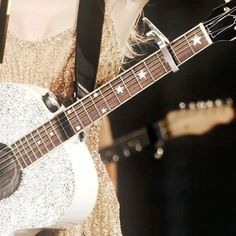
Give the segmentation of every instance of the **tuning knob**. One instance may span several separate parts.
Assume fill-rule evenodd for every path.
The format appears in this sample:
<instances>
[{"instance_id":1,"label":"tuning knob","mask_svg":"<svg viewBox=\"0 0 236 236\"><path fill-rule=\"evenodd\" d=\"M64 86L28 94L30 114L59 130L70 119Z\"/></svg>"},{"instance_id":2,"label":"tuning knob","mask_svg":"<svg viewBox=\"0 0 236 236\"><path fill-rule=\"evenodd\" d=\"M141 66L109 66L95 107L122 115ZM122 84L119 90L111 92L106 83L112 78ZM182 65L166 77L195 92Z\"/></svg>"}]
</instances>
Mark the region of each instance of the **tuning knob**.
<instances>
[{"instance_id":1,"label":"tuning knob","mask_svg":"<svg viewBox=\"0 0 236 236\"><path fill-rule=\"evenodd\" d=\"M198 101L196 107L202 109L203 109L207 108L207 103L203 101L199 101L199 103Z\"/></svg>"},{"instance_id":2,"label":"tuning knob","mask_svg":"<svg viewBox=\"0 0 236 236\"><path fill-rule=\"evenodd\" d=\"M192 102L191 101L188 105L189 109L193 110L196 109L197 106L196 103Z\"/></svg>"},{"instance_id":3,"label":"tuning knob","mask_svg":"<svg viewBox=\"0 0 236 236\"><path fill-rule=\"evenodd\" d=\"M161 159L164 153L164 151L163 147L159 147L155 150L157 151L154 153L154 158L157 159Z\"/></svg>"},{"instance_id":4,"label":"tuning knob","mask_svg":"<svg viewBox=\"0 0 236 236\"><path fill-rule=\"evenodd\" d=\"M211 100L207 100L206 105L207 108L212 108L214 105L213 101Z\"/></svg>"},{"instance_id":5,"label":"tuning knob","mask_svg":"<svg viewBox=\"0 0 236 236\"><path fill-rule=\"evenodd\" d=\"M186 104L184 102L180 102L179 105L180 110L181 109L185 109L186 108Z\"/></svg>"},{"instance_id":6,"label":"tuning knob","mask_svg":"<svg viewBox=\"0 0 236 236\"><path fill-rule=\"evenodd\" d=\"M42 96L42 99L48 109L52 112L56 112L61 106L61 105L57 98L53 93L49 92L46 93L46 94Z\"/></svg>"},{"instance_id":7,"label":"tuning knob","mask_svg":"<svg viewBox=\"0 0 236 236\"><path fill-rule=\"evenodd\" d=\"M164 141L165 140L161 139L157 141L155 145L156 151L154 154L154 158L157 159L162 159L164 152Z\"/></svg>"},{"instance_id":8,"label":"tuning knob","mask_svg":"<svg viewBox=\"0 0 236 236\"><path fill-rule=\"evenodd\" d=\"M222 106L223 103L221 99L216 99L215 102L215 104L217 107Z\"/></svg>"},{"instance_id":9,"label":"tuning knob","mask_svg":"<svg viewBox=\"0 0 236 236\"><path fill-rule=\"evenodd\" d=\"M233 101L232 98L227 98L226 100L226 104L231 105L233 105Z\"/></svg>"}]
</instances>

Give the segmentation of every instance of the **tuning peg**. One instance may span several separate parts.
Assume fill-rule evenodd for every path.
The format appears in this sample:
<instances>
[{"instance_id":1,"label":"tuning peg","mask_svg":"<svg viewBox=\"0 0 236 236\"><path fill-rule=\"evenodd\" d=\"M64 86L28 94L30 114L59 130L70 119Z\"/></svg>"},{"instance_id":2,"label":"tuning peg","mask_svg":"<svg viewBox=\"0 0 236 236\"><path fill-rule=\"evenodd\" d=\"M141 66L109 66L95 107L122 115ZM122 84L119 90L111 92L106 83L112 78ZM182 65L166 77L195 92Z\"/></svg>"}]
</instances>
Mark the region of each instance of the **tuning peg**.
<instances>
[{"instance_id":1,"label":"tuning peg","mask_svg":"<svg viewBox=\"0 0 236 236\"><path fill-rule=\"evenodd\" d=\"M135 150L139 152L142 151L142 147L141 143L136 143L135 146Z\"/></svg>"},{"instance_id":2,"label":"tuning peg","mask_svg":"<svg viewBox=\"0 0 236 236\"><path fill-rule=\"evenodd\" d=\"M124 148L123 151L123 153L125 157L129 157L131 154L129 149L128 148Z\"/></svg>"},{"instance_id":3,"label":"tuning peg","mask_svg":"<svg viewBox=\"0 0 236 236\"><path fill-rule=\"evenodd\" d=\"M193 110L196 109L196 103L192 102L191 101L188 105L189 109Z\"/></svg>"},{"instance_id":4,"label":"tuning peg","mask_svg":"<svg viewBox=\"0 0 236 236\"><path fill-rule=\"evenodd\" d=\"M231 98L227 98L226 100L226 104L231 105L233 105L233 100Z\"/></svg>"},{"instance_id":5,"label":"tuning peg","mask_svg":"<svg viewBox=\"0 0 236 236\"><path fill-rule=\"evenodd\" d=\"M211 100L207 100L206 105L207 108L212 108L214 105L213 101Z\"/></svg>"},{"instance_id":6,"label":"tuning peg","mask_svg":"<svg viewBox=\"0 0 236 236\"><path fill-rule=\"evenodd\" d=\"M161 159L164 153L164 149L162 147L158 147L160 148L157 148L155 153L154 154L154 158L157 159Z\"/></svg>"},{"instance_id":7,"label":"tuning peg","mask_svg":"<svg viewBox=\"0 0 236 236\"><path fill-rule=\"evenodd\" d=\"M164 151L164 141L163 139L159 139L155 144L156 152L154 154L154 158L157 159L161 159L163 157Z\"/></svg>"},{"instance_id":8,"label":"tuning peg","mask_svg":"<svg viewBox=\"0 0 236 236\"><path fill-rule=\"evenodd\" d=\"M207 108L207 103L203 101L201 101L197 102L197 106L196 104L197 108L203 109Z\"/></svg>"},{"instance_id":9,"label":"tuning peg","mask_svg":"<svg viewBox=\"0 0 236 236\"><path fill-rule=\"evenodd\" d=\"M216 99L215 101L215 105L218 106L222 106L223 103L221 99Z\"/></svg>"},{"instance_id":10,"label":"tuning peg","mask_svg":"<svg viewBox=\"0 0 236 236\"><path fill-rule=\"evenodd\" d=\"M135 144L133 140L129 140L127 144L129 148L130 146L130 148L134 147Z\"/></svg>"},{"instance_id":11,"label":"tuning peg","mask_svg":"<svg viewBox=\"0 0 236 236\"><path fill-rule=\"evenodd\" d=\"M112 156L112 160L116 162L118 162L120 158L117 154L116 154Z\"/></svg>"},{"instance_id":12,"label":"tuning peg","mask_svg":"<svg viewBox=\"0 0 236 236\"><path fill-rule=\"evenodd\" d=\"M185 109L186 108L186 104L184 102L180 102L179 105L180 110L181 109Z\"/></svg>"}]
</instances>

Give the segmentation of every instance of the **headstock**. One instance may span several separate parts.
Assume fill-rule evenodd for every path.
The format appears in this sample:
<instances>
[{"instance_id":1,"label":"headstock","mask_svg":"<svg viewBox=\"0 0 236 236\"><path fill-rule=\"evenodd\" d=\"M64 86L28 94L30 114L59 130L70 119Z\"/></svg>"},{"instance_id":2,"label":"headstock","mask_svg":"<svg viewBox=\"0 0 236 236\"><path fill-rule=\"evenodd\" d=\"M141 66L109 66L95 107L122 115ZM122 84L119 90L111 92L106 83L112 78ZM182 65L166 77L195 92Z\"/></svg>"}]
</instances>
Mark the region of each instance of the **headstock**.
<instances>
[{"instance_id":1,"label":"headstock","mask_svg":"<svg viewBox=\"0 0 236 236\"><path fill-rule=\"evenodd\" d=\"M200 135L208 131L217 125L230 123L235 117L235 113L232 100L228 99L224 102L221 100L210 101L204 102L201 101L196 103L191 103L187 106L183 103L180 104L181 109L169 112L166 117L165 122L167 133L170 137L175 137L185 135Z\"/></svg>"},{"instance_id":2,"label":"headstock","mask_svg":"<svg viewBox=\"0 0 236 236\"><path fill-rule=\"evenodd\" d=\"M228 40L233 41L236 37L236 0L232 0L228 2L212 10L212 11L207 21L203 23L210 37L213 42L220 41Z\"/></svg>"}]
</instances>

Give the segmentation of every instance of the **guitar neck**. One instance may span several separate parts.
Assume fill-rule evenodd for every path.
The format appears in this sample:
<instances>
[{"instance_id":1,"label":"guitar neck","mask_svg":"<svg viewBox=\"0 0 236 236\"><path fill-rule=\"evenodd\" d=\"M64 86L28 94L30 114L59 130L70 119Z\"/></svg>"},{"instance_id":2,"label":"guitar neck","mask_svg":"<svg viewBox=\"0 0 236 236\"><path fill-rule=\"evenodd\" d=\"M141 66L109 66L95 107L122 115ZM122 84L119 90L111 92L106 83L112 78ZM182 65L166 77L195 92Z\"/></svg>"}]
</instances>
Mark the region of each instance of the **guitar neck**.
<instances>
[{"instance_id":1,"label":"guitar neck","mask_svg":"<svg viewBox=\"0 0 236 236\"><path fill-rule=\"evenodd\" d=\"M104 116L108 114L141 92L172 71L169 65L166 61L161 51L157 50L146 58L102 86L92 92L79 101L73 104L51 120L18 141L12 145L13 150L21 167L24 168L26 167L77 133L81 132L87 127ZM169 44L168 48L176 64L179 66L213 43L212 42L206 31L203 24L199 24Z\"/></svg>"},{"instance_id":2,"label":"guitar neck","mask_svg":"<svg viewBox=\"0 0 236 236\"><path fill-rule=\"evenodd\" d=\"M142 151L144 148L149 146L151 142L146 128L143 128L117 139L113 142L112 146L110 146L100 149L99 152L101 155L102 160L104 163L114 161L118 162L121 158L126 157L130 157L134 153Z\"/></svg>"},{"instance_id":3,"label":"guitar neck","mask_svg":"<svg viewBox=\"0 0 236 236\"><path fill-rule=\"evenodd\" d=\"M164 119L148 125L129 134L121 137L115 140L111 146L105 147L99 150L103 162L119 161L121 158L126 157L130 157L134 153L140 152L146 148L151 146L155 147L156 143L160 140L166 140L173 137L167 130L165 124L166 120Z\"/></svg>"},{"instance_id":4,"label":"guitar neck","mask_svg":"<svg viewBox=\"0 0 236 236\"><path fill-rule=\"evenodd\" d=\"M69 107L65 112L65 115L70 122L72 129L77 132L85 128L102 117L108 114L127 101L141 92L172 71L169 65L166 61L161 51L158 50L132 67L105 84L78 102ZM200 24L177 39L169 44L168 47L177 65L179 66L186 61L210 45L211 41L206 32L203 25Z\"/></svg>"}]
</instances>

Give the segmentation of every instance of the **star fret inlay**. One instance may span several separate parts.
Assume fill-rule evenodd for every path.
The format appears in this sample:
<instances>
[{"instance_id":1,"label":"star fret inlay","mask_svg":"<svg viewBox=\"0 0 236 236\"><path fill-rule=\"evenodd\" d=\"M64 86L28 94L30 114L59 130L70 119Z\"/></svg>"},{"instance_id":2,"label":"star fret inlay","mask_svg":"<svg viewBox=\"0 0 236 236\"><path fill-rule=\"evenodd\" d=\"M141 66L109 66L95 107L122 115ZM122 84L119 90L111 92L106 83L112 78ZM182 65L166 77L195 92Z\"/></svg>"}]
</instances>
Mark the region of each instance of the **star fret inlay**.
<instances>
[{"instance_id":1,"label":"star fret inlay","mask_svg":"<svg viewBox=\"0 0 236 236\"><path fill-rule=\"evenodd\" d=\"M140 80L144 78L146 78L146 71L145 73L142 69L137 75L139 76Z\"/></svg>"},{"instance_id":2,"label":"star fret inlay","mask_svg":"<svg viewBox=\"0 0 236 236\"><path fill-rule=\"evenodd\" d=\"M75 127L78 132L81 128L81 126L79 125Z\"/></svg>"},{"instance_id":3,"label":"star fret inlay","mask_svg":"<svg viewBox=\"0 0 236 236\"><path fill-rule=\"evenodd\" d=\"M201 44L201 40L200 42L201 38L201 36L199 36L195 34L193 38L191 40L193 41L193 45L196 46L197 44Z\"/></svg>"},{"instance_id":4,"label":"star fret inlay","mask_svg":"<svg viewBox=\"0 0 236 236\"><path fill-rule=\"evenodd\" d=\"M94 98L98 97L98 93L96 91L93 95Z\"/></svg>"},{"instance_id":5,"label":"star fret inlay","mask_svg":"<svg viewBox=\"0 0 236 236\"><path fill-rule=\"evenodd\" d=\"M101 111L104 115L107 111L107 108L102 108Z\"/></svg>"},{"instance_id":6,"label":"star fret inlay","mask_svg":"<svg viewBox=\"0 0 236 236\"><path fill-rule=\"evenodd\" d=\"M41 140L38 140L37 143L39 146L41 144Z\"/></svg>"},{"instance_id":7,"label":"star fret inlay","mask_svg":"<svg viewBox=\"0 0 236 236\"><path fill-rule=\"evenodd\" d=\"M124 87L120 85L119 84L116 88L117 94L123 93L124 91L123 92L124 88Z\"/></svg>"}]
</instances>

